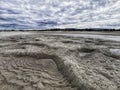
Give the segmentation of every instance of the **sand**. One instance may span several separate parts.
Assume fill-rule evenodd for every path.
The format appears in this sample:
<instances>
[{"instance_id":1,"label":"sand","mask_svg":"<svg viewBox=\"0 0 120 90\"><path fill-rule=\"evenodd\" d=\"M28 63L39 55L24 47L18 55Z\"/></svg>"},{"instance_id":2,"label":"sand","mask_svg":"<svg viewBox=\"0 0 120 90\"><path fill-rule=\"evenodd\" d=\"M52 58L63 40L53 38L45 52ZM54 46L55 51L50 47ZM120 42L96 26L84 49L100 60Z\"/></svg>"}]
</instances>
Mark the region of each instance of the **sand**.
<instances>
[{"instance_id":1,"label":"sand","mask_svg":"<svg viewBox=\"0 0 120 90\"><path fill-rule=\"evenodd\" d=\"M0 86L0 90L120 90L120 43L119 41L115 41L105 40L99 38L75 37L70 36L52 35L48 33L46 34L42 34L39 32L21 32L0 32Z\"/></svg>"}]
</instances>

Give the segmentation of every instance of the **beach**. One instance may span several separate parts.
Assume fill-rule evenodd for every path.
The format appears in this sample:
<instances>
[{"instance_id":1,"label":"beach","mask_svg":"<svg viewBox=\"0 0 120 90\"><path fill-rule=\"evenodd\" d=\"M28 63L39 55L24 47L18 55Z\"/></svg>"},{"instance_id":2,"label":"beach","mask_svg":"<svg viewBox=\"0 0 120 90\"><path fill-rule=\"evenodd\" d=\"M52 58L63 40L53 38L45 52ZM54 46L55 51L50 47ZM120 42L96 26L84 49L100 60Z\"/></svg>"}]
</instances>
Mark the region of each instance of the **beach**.
<instances>
[{"instance_id":1,"label":"beach","mask_svg":"<svg viewBox=\"0 0 120 90\"><path fill-rule=\"evenodd\" d=\"M75 32L55 32L35 31L31 31L27 32L27 31L22 32L18 31L15 31L11 32L0 32L0 90L120 90L120 36L117 32L112 34L112 31L111 33L107 32L105 33L93 32Z\"/></svg>"}]
</instances>

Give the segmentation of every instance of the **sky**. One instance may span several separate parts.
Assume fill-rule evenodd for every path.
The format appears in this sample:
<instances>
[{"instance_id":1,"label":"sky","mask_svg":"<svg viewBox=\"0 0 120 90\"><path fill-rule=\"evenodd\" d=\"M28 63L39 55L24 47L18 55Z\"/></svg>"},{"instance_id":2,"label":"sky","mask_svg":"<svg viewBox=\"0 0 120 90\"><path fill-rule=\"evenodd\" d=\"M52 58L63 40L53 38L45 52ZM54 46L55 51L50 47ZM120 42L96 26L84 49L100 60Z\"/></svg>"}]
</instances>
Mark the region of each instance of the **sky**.
<instances>
[{"instance_id":1,"label":"sky","mask_svg":"<svg viewBox=\"0 0 120 90\"><path fill-rule=\"evenodd\" d=\"M41 29L60 28L120 28L120 0L0 0L0 29Z\"/></svg>"}]
</instances>

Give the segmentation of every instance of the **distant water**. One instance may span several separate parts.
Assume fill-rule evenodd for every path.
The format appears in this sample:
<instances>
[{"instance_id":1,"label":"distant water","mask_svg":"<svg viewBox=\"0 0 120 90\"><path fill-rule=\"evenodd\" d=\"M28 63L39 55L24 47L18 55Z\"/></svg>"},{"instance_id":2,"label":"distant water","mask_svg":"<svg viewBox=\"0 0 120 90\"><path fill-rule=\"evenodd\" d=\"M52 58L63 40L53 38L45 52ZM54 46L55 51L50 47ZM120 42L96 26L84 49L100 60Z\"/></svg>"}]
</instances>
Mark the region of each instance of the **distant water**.
<instances>
[{"instance_id":1,"label":"distant water","mask_svg":"<svg viewBox=\"0 0 120 90\"><path fill-rule=\"evenodd\" d=\"M120 41L120 36L108 35L99 35L85 34L52 34L55 35L60 35L67 36L78 37L91 38L101 39L106 40L119 41Z\"/></svg>"}]
</instances>

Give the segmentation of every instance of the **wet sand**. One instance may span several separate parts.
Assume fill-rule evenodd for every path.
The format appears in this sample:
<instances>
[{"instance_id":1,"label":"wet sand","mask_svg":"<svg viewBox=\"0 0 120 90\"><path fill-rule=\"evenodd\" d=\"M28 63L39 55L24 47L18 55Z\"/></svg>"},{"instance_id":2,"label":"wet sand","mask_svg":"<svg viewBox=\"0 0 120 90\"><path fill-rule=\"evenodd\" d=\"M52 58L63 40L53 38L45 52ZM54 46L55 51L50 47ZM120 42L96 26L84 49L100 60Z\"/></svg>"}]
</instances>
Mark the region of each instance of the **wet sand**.
<instances>
[{"instance_id":1,"label":"wet sand","mask_svg":"<svg viewBox=\"0 0 120 90\"><path fill-rule=\"evenodd\" d=\"M79 37L75 37L70 35L52 35L49 33L37 32L0 32L0 90L120 90L120 42L112 40L113 41L103 39L101 38ZM59 34L61 33L56 33Z\"/></svg>"}]
</instances>

